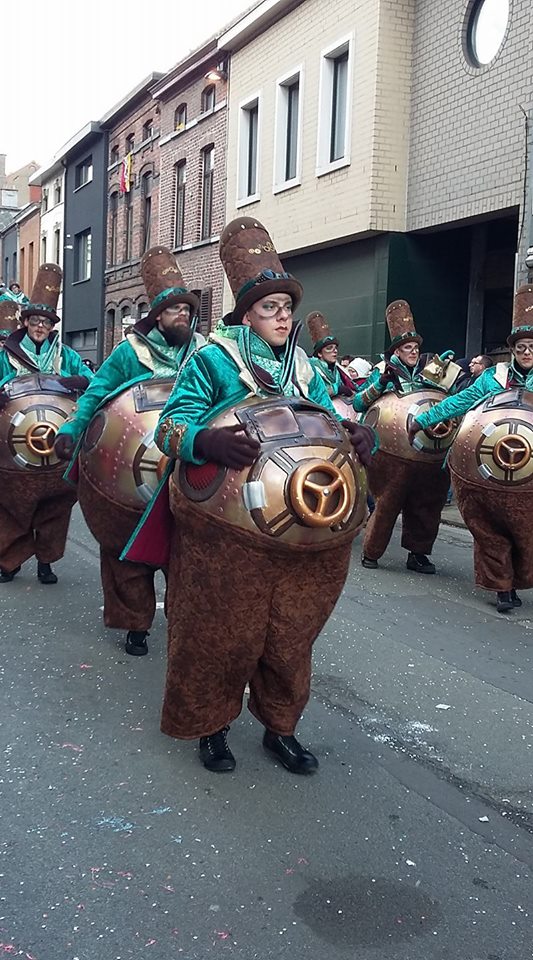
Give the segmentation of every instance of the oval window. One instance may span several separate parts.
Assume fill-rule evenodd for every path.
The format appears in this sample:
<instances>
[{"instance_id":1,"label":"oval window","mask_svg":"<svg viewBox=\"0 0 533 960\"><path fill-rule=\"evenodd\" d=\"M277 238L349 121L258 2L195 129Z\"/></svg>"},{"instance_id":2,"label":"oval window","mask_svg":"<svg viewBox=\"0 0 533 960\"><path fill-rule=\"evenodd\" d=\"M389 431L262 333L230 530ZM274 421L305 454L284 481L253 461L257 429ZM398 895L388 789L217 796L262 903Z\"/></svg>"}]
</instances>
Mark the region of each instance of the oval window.
<instances>
[{"instance_id":1,"label":"oval window","mask_svg":"<svg viewBox=\"0 0 533 960\"><path fill-rule=\"evenodd\" d=\"M509 18L510 6L509 0L479 0L473 7L470 19L468 34L469 46L473 62L477 66L486 66L494 59L500 48L504 39Z\"/></svg>"}]
</instances>

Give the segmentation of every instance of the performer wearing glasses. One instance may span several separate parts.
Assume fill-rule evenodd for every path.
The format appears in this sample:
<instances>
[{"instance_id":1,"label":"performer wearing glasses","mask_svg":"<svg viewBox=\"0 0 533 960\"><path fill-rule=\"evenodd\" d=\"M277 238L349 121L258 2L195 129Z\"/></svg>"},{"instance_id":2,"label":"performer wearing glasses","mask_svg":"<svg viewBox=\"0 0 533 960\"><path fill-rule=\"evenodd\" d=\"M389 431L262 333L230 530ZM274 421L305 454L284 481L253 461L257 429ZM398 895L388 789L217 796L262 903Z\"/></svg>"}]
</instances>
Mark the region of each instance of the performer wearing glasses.
<instances>
[{"instance_id":1,"label":"performer wearing glasses","mask_svg":"<svg viewBox=\"0 0 533 960\"><path fill-rule=\"evenodd\" d=\"M284 532L295 529L294 509L285 505L287 458L272 454L273 480L245 484L256 506L246 506L241 470L249 478L251 465L270 456L234 411L261 409L266 419L264 436L286 436L297 466L303 431L293 411L300 400L304 417L326 423L336 436L336 413L322 381L297 343L299 329L292 316L303 294L301 283L283 271L270 236L262 224L245 216L229 223L220 239L220 256L236 302L204 347L190 358L161 415L155 438L164 455L181 461L192 498L187 500L173 478L169 481L170 505L176 523L163 521L158 510L166 489L162 484L125 556L129 560L155 549L171 525L172 535L168 581L168 669L161 730L174 738L200 739L200 759L212 772L233 771L236 762L225 738L229 725L241 712L245 685L250 682L250 710L265 727L263 747L294 774L313 774L318 761L293 735L309 696L312 644L331 613L346 579L355 529L347 530L339 523L328 542L285 543ZM342 441L346 463L350 452L349 439L364 466L369 462L375 438L371 429L343 421ZM270 504L276 512L272 536L252 520L253 530L242 529L242 511L257 515ZM213 514L203 512L202 505L211 495L209 489L227 481L230 487ZM306 400L325 408L323 415L307 409ZM318 484L322 460L314 460ZM220 416L228 425L212 424ZM336 495L325 486L325 496Z\"/></svg>"},{"instance_id":2,"label":"performer wearing glasses","mask_svg":"<svg viewBox=\"0 0 533 960\"><path fill-rule=\"evenodd\" d=\"M41 264L30 299L23 307L21 314L22 328L11 333L5 341L0 357L0 411L6 406L10 398L4 387L13 379L31 374L47 374L58 377L60 385L70 391L81 392L85 390L93 376L74 350L60 342L59 335L53 329L59 318L56 311L63 271L55 264ZM72 506L76 500L65 483L63 494L58 496L55 485L53 495L46 496L43 484L35 484L33 489L28 476L25 486L18 490L12 480L0 483L0 583L11 582L24 561L35 555L38 561L37 574L41 583L52 584L57 583L57 578L50 565L63 556Z\"/></svg>"},{"instance_id":3,"label":"performer wearing glasses","mask_svg":"<svg viewBox=\"0 0 533 960\"><path fill-rule=\"evenodd\" d=\"M453 396L449 396L413 421L409 431L411 442L419 431L479 407L490 398L500 394L507 394L507 402L493 403L494 415L485 419L480 438L472 423L466 448L475 446L475 456L478 461L473 477L466 479L457 473L454 466L456 449L461 440L461 431L454 442L450 462L454 489L460 511L474 538L474 559L476 584L488 590L496 591L498 612L504 613L522 605L515 590L533 588L533 540L530 523L533 495L528 483L532 450L528 439L531 416L527 413L516 414L517 409L529 410L529 391L533 391L533 284L520 286L515 296L512 329L507 341L511 351L511 361L487 368L469 387ZM508 468L505 470L505 449L499 454L502 445L507 445L510 455Z\"/></svg>"}]
</instances>

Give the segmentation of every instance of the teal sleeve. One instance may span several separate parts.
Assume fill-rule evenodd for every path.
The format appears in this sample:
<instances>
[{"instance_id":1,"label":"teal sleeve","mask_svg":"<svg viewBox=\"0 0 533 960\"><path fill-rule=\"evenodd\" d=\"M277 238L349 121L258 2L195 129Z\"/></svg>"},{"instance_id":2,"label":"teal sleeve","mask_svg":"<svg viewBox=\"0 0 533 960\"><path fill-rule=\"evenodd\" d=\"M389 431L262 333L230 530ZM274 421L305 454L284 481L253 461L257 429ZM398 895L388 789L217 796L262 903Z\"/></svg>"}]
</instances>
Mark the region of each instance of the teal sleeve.
<instances>
[{"instance_id":1,"label":"teal sleeve","mask_svg":"<svg viewBox=\"0 0 533 960\"><path fill-rule=\"evenodd\" d=\"M2 350L0 348L0 389L4 387L9 382L16 377L16 371L10 363L8 359L8 355Z\"/></svg>"},{"instance_id":2,"label":"teal sleeve","mask_svg":"<svg viewBox=\"0 0 533 960\"><path fill-rule=\"evenodd\" d=\"M343 420L342 416L338 413L334 407L323 378L315 371L312 379L309 385L309 400L324 407L338 420Z\"/></svg>"},{"instance_id":3,"label":"teal sleeve","mask_svg":"<svg viewBox=\"0 0 533 960\"><path fill-rule=\"evenodd\" d=\"M95 374L83 363L82 359L78 353L70 347L63 344L61 358L61 376L85 376L89 382L94 378Z\"/></svg>"},{"instance_id":4,"label":"teal sleeve","mask_svg":"<svg viewBox=\"0 0 533 960\"><path fill-rule=\"evenodd\" d=\"M79 399L72 415L59 429L58 435L69 435L76 441L85 430L97 409L109 394L116 390L122 385L126 385L138 372L133 362L134 355L128 343L124 342L117 346L93 377L89 386ZM85 375L85 371L81 371L81 375Z\"/></svg>"},{"instance_id":5,"label":"teal sleeve","mask_svg":"<svg viewBox=\"0 0 533 960\"><path fill-rule=\"evenodd\" d=\"M498 392L501 388L495 382L493 373L489 370L483 373L471 386L456 394L448 396L439 403L433 406L426 412L416 417L416 424L423 429L451 418L461 416L486 397Z\"/></svg>"},{"instance_id":6,"label":"teal sleeve","mask_svg":"<svg viewBox=\"0 0 533 960\"><path fill-rule=\"evenodd\" d=\"M205 462L194 455L194 442L197 434L204 428L206 423L212 415L217 402L217 390L209 364L204 361L201 350L189 358L176 382L162 413L155 434L156 444L165 455L171 457L179 456L182 460L198 464ZM176 428L187 427L180 439L176 442L177 432Z\"/></svg>"},{"instance_id":7,"label":"teal sleeve","mask_svg":"<svg viewBox=\"0 0 533 960\"><path fill-rule=\"evenodd\" d=\"M371 404L383 394L387 389L393 389L393 383L389 383L385 389L380 382L381 371L377 369L374 369L359 390L354 396L353 401L353 407L356 412L365 412Z\"/></svg>"}]
</instances>

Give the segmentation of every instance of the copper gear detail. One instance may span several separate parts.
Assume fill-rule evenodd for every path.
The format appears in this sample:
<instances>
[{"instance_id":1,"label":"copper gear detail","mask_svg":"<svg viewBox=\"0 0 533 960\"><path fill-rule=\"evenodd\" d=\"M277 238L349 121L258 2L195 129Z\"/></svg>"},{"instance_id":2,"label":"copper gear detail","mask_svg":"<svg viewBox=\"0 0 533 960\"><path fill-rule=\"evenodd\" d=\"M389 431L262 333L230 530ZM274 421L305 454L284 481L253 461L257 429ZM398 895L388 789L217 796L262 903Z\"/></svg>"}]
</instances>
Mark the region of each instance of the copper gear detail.
<instances>
[{"instance_id":1,"label":"copper gear detail","mask_svg":"<svg viewBox=\"0 0 533 960\"><path fill-rule=\"evenodd\" d=\"M331 462L312 458L299 465L290 478L288 496L291 505L298 517L308 527L330 527L345 520L353 508L352 498L348 484L340 469ZM316 474L325 476L324 484L316 479ZM310 505L309 500L316 502L314 506Z\"/></svg>"},{"instance_id":2,"label":"copper gear detail","mask_svg":"<svg viewBox=\"0 0 533 960\"><path fill-rule=\"evenodd\" d=\"M510 434L499 439L495 445L493 451L493 457L494 461L501 469L513 472L521 469L529 462L532 452L530 445L526 439L518 434Z\"/></svg>"},{"instance_id":3,"label":"copper gear detail","mask_svg":"<svg viewBox=\"0 0 533 960\"><path fill-rule=\"evenodd\" d=\"M45 458L50 457L53 452L55 439L57 431L57 426L46 421L39 421L28 428L25 435L26 444L31 453L39 457Z\"/></svg>"}]
</instances>

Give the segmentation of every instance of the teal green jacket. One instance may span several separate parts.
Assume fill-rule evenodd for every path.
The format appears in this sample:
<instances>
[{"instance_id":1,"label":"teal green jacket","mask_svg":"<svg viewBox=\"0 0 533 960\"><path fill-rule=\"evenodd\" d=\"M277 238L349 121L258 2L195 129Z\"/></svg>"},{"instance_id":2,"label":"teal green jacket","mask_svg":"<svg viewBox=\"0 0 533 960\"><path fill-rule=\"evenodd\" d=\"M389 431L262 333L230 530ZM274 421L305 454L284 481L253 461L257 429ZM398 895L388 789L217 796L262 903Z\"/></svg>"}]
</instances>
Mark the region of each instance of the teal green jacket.
<instances>
[{"instance_id":1,"label":"teal green jacket","mask_svg":"<svg viewBox=\"0 0 533 960\"><path fill-rule=\"evenodd\" d=\"M53 371L47 371L62 376L84 376L90 382L95 374L84 364L79 354L71 348L62 344L57 351ZM15 378L37 372L31 365L25 366L23 360L16 357L4 348L0 353L0 389L6 384ZM57 346L57 336L50 342L46 350L46 340L39 355L35 354L37 362L38 357L44 356L43 347L46 354Z\"/></svg>"},{"instance_id":2,"label":"teal green jacket","mask_svg":"<svg viewBox=\"0 0 533 960\"><path fill-rule=\"evenodd\" d=\"M529 390L533 390L533 370L528 374L523 372L513 363L499 363L494 367L486 369L474 382L471 386L452 396L447 397L416 418L416 424L424 429L451 418L461 416L490 396L498 394L512 387L525 387Z\"/></svg>"},{"instance_id":3,"label":"teal green jacket","mask_svg":"<svg viewBox=\"0 0 533 960\"><path fill-rule=\"evenodd\" d=\"M338 368L335 364L333 368L327 363L318 357L310 357L309 362L313 368L323 380L329 396L334 397L338 396L340 389L343 384L342 378Z\"/></svg>"},{"instance_id":4,"label":"teal green jacket","mask_svg":"<svg viewBox=\"0 0 533 960\"><path fill-rule=\"evenodd\" d=\"M162 413L155 436L156 443L167 456L176 457L176 445L170 441L179 433L180 437L177 447L180 459L198 464L203 462L194 455L194 443L196 436L210 420L230 407L251 396L271 396L260 388L241 357L237 342L228 335L212 334L208 343L191 356L178 379ZM322 378L315 372L302 348L296 346L293 378L285 394L303 397L325 408L338 420L343 420L333 406ZM258 337L254 337L254 357L266 370L273 369L276 363L274 354L268 345Z\"/></svg>"},{"instance_id":5,"label":"teal green jacket","mask_svg":"<svg viewBox=\"0 0 533 960\"><path fill-rule=\"evenodd\" d=\"M132 332L125 340L118 344L97 371L89 387L79 399L72 415L59 429L58 435L68 435L76 441L83 433L97 410L116 394L143 380L152 378L158 375L153 355L146 341ZM205 339L200 335L195 333L188 344L175 352L175 375L177 375L187 358Z\"/></svg>"}]
</instances>

